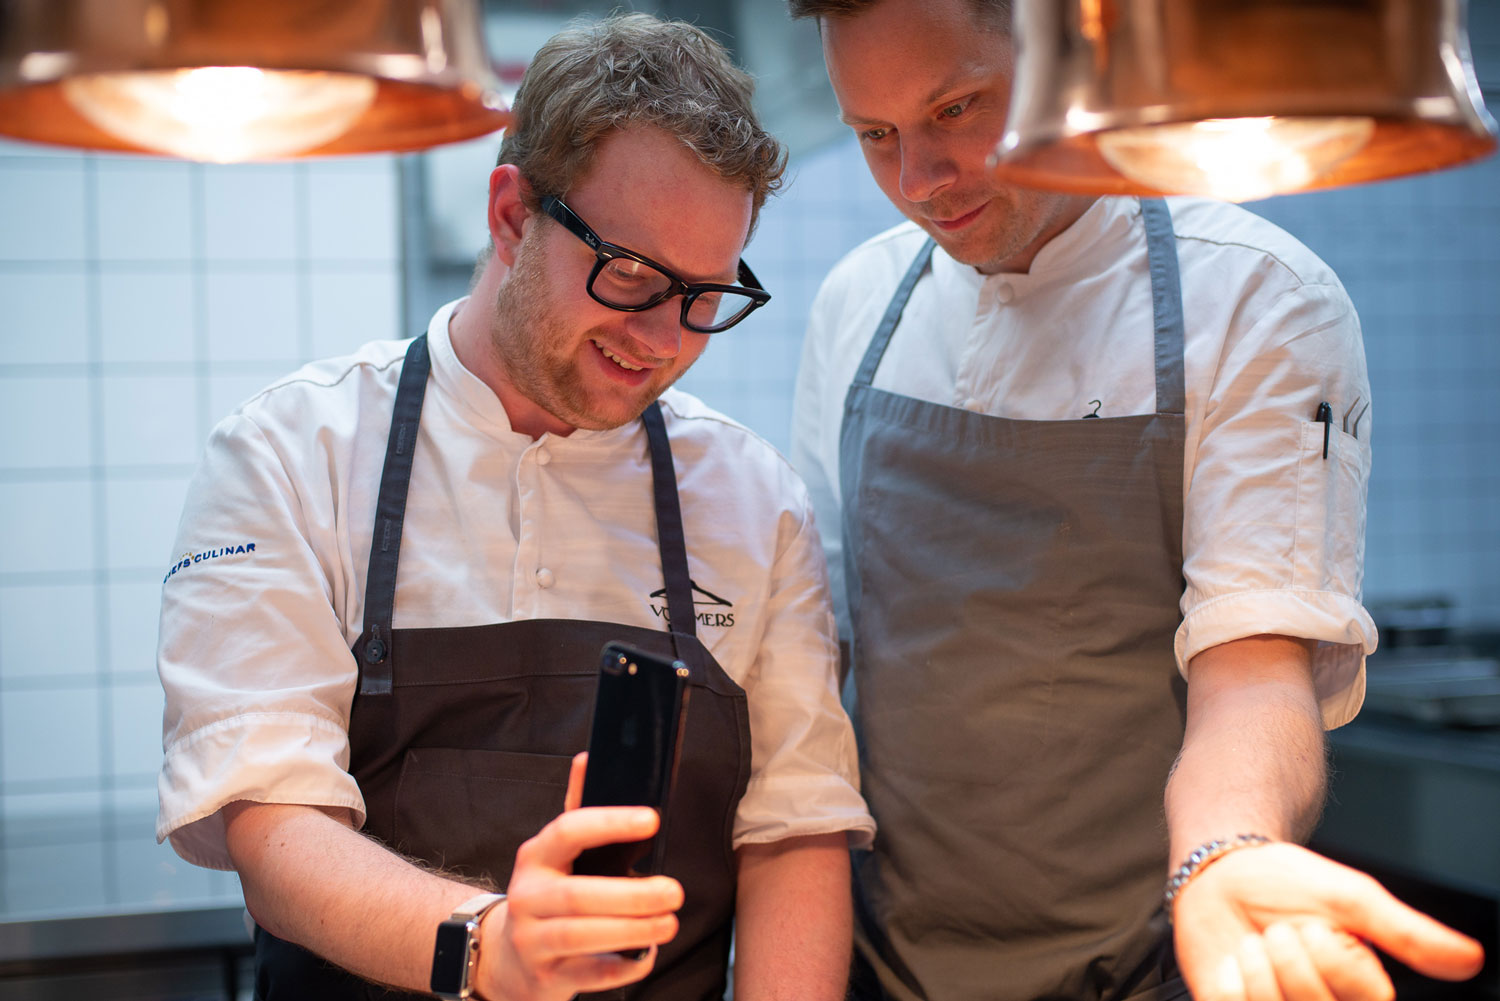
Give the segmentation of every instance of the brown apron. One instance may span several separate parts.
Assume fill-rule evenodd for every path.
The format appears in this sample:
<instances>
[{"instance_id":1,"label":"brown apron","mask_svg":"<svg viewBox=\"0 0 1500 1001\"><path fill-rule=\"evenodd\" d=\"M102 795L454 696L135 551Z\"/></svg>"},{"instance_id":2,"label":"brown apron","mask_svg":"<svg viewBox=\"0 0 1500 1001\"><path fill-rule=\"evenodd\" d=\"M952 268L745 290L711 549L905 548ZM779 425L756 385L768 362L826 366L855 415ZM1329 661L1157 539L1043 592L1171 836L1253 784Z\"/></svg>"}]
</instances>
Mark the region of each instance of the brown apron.
<instances>
[{"instance_id":1,"label":"brown apron","mask_svg":"<svg viewBox=\"0 0 1500 1001\"><path fill-rule=\"evenodd\" d=\"M846 397L839 459L862 789L879 827L873 850L855 854L857 947L852 997L906 1001L1064 1001L1183 996L1159 903L1168 864L1162 793L1183 734L1184 688L1174 665L1173 638L1180 621L1184 436L1183 328L1175 242L1165 202L1145 201L1144 211L1155 316L1156 414L1113 418L1041 421L1003 419L873 389L874 373L933 249L929 240L895 294Z\"/></svg>"},{"instance_id":2,"label":"brown apron","mask_svg":"<svg viewBox=\"0 0 1500 1001\"><path fill-rule=\"evenodd\" d=\"M367 803L366 834L421 862L505 888L517 848L562 810L571 757L586 748L600 650L614 640L686 662L692 688L682 757L667 819L666 873L680 880L686 894L677 937L661 949L653 971L642 983L594 997L640 1001L705 1001L724 997L738 871L731 843L735 812L749 780L750 742L746 696L697 638L675 474L661 410L655 403L643 413L652 463L654 497L671 632L590 620L542 619L457 628L392 629L397 564L407 491L429 366L425 334L412 342L401 374L377 505L365 599L365 630L353 648L360 676L350 718L351 770ZM265 1001L416 998L428 996L385 989L356 977L301 948L257 929L256 997Z\"/></svg>"}]
</instances>

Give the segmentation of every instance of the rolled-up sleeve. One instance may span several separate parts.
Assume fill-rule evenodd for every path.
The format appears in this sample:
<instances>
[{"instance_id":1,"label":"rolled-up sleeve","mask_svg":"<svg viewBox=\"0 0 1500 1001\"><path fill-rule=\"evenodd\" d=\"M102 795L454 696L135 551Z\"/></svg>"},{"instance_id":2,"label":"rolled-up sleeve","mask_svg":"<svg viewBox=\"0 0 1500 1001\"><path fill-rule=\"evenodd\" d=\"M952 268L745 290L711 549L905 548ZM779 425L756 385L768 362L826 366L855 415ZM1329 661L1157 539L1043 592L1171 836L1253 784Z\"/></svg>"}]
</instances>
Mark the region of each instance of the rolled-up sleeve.
<instances>
[{"instance_id":1,"label":"rolled-up sleeve","mask_svg":"<svg viewBox=\"0 0 1500 1001\"><path fill-rule=\"evenodd\" d=\"M733 844L766 843L797 836L848 832L851 847L866 847L873 839L875 824L859 792L858 765L852 727L839 699L837 672L839 660L836 629L829 601L826 564L810 506L799 513L783 513L780 532L785 544L773 566L765 606L765 628L754 664L747 680L752 748L752 774L736 817Z\"/></svg>"},{"instance_id":2,"label":"rolled-up sleeve","mask_svg":"<svg viewBox=\"0 0 1500 1001\"><path fill-rule=\"evenodd\" d=\"M1330 284L1300 284L1275 296L1239 336L1225 340L1213 384L1188 447L1184 535L1184 618L1175 643L1178 666L1185 674L1192 657L1210 647L1257 634L1282 634L1314 641L1314 681L1325 727L1334 728L1354 718L1364 697L1364 657L1375 649L1377 630L1361 603L1366 504L1373 411L1357 315L1340 285ZM1321 402L1329 403L1334 418L1330 427L1315 419ZM1363 410L1357 429L1352 419Z\"/></svg>"},{"instance_id":3,"label":"rolled-up sleeve","mask_svg":"<svg viewBox=\"0 0 1500 1001\"><path fill-rule=\"evenodd\" d=\"M334 523L319 507L330 501L297 489L272 444L249 419L236 415L216 428L189 491L174 550L178 555L164 582L157 665L166 697L157 835L191 863L213 868L230 869L220 809L235 800L345 807L362 823L365 804L349 772L348 712L356 677L355 666L333 605L337 564L315 547L308 525Z\"/></svg>"}]
</instances>

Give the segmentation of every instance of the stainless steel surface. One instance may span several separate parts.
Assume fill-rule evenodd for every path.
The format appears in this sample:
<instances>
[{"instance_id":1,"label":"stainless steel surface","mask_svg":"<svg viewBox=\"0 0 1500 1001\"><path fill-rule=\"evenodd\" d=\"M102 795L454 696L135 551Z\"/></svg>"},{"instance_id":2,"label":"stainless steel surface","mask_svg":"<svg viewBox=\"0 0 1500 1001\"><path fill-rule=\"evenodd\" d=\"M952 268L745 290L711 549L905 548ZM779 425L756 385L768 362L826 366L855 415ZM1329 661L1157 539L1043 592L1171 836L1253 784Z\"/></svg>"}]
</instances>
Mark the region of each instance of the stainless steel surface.
<instances>
[{"instance_id":1,"label":"stainless steel surface","mask_svg":"<svg viewBox=\"0 0 1500 1001\"><path fill-rule=\"evenodd\" d=\"M243 906L216 906L170 910L135 912L45 920L0 922L0 972L6 964L141 953L248 947L251 941Z\"/></svg>"},{"instance_id":2,"label":"stainless steel surface","mask_svg":"<svg viewBox=\"0 0 1500 1001\"><path fill-rule=\"evenodd\" d=\"M1095 137L1105 131L1203 120L1297 116L1369 116L1375 123L1368 145L1306 186L1329 187L1437 169L1485 155L1496 149L1495 124L1483 107L1468 47L1464 0L1386 0L1378 4L1332 0L1018 0L1014 29L1017 58L1009 119L998 149L997 175L1010 182L1083 193L1160 194L1119 174L1101 155Z\"/></svg>"},{"instance_id":3,"label":"stainless steel surface","mask_svg":"<svg viewBox=\"0 0 1500 1001\"><path fill-rule=\"evenodd\" d=\"M345 134L306 152L315 155L411 150L481 135L500 128L509 119L485 50L477 0L12 0L0 6L0 133L30 141L126 152L158 152L105 131L83 116L62 92L66 80L98 74L168 71L199 67L247 66L273 70L314 70L367 76L379 82L374 102Z\"/></svg>"}]
</instances>

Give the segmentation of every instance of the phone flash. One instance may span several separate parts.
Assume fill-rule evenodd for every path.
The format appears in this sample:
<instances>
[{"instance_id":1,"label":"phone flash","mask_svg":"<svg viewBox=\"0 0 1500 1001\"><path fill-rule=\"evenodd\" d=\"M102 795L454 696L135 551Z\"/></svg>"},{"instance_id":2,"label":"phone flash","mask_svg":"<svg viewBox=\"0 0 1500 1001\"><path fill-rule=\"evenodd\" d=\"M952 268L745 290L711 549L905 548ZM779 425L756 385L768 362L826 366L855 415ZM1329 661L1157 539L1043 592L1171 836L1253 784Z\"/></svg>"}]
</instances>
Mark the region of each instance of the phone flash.
<instances>
[{"instance_id":1,"label":"phone flash","mask_svg":"<svg viewBox=\"0 0 1500 1001\"><path fill-rule=\"evenodd\" d=\"M630 663L627 668L627 673L631 675L635 675L638 670L638 666L634 663Z\"/></svg>"}]
</instances>

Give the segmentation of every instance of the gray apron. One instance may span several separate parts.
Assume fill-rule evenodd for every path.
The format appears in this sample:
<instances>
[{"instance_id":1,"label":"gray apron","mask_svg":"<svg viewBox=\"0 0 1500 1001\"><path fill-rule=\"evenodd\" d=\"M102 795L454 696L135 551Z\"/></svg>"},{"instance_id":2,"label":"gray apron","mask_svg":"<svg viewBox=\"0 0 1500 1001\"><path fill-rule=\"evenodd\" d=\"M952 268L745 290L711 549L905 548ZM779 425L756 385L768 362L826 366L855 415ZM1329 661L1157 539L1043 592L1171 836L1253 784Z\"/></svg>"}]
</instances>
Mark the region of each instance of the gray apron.
<instances>
[{"instance_id":1,"label":"gray apron","mask_svg":"<svg viewBox=\"0 0 1500 1001\"><path fill-rule=\"evenodd\" d=\"M872 851L855 853L856 956L852 997L965 1001L1183 997L1159 903L1168 865L1162 794L1183 734L1185 689L1173 664L1173 636L1180 622L1184 432L1183 326L1175 240L1165 202L1142 201L1155 313L1156 414L1057 421L1008 420L873 389L873 376L933 248L929 240L893 297L846 397L839 454L862 789L879 827Z\"/></svg>"},{"instance_id":2,"label":"gray apron","mask_svg":"<svg viewBox=\"0 0 1500 1001\"><path fill-rule=\"evenodd\" d=\"M365 629L353 648L360 679L350 718L351 770L367 803L366 833L412 859L503 889L508 883L517 848L562 810L571 757L587 745L600 651L606 642L618 641L687 663L692 690L683 739L685 747L667 814L665 872L682 882L685 896L676 937L661 948L652 972L643 981L618 990L578 996L606 1001L713 1001L724 997L737 885L737 866L731 840L734 817L749 778L751 746L746 695L698 640L676 477L663 417L654 402L642 415L650 454L658 540L669 614L667 631L588 620L538 619L452 628L391 628L407 495L429 367L425 334L409 346L399 383L378 498L365 592ZM429 995L398 991L364 981L302 948L257 928L256 1001L412 1001Z\"/></svg>"}]
</instances>

